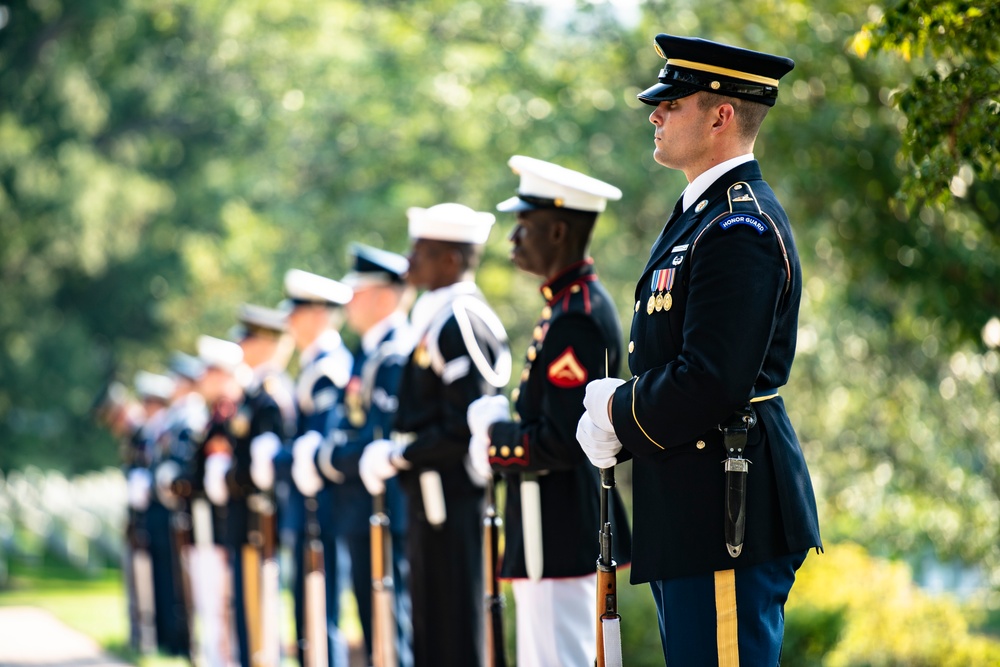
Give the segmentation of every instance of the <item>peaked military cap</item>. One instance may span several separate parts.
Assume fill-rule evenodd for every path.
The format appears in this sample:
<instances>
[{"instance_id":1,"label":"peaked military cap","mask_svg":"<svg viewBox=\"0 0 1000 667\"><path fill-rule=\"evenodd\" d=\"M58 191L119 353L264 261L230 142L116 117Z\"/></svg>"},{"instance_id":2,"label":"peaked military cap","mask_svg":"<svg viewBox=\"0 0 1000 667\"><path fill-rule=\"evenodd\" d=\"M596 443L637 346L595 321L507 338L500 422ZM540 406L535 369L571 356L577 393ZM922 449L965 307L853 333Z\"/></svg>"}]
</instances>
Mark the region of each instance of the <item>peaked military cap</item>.
<instances>
[{"instance_id":1,"label":"peaked military cap","mask_svg":"<svg viewBox=\"0 0 1000 667\"><path fill-rule=\"evenodd\" d=\"M243 351L239 345L230 341L205 335L200 335L197 341L197 346L199 358L206 367L219 369L234 374L243 362Z\"/></svg>"},{"instance_id":2,"label":"peaked military cap","mask_svg":"<svg viewBox=\"0 0 1000 667\"><path fill-rule=\"evenodd\" d=\"M351 270L343 279L343 283L353 288L371 285L380 285L403 284L405 275L409 267L408 260L402 255L356 243L351 245L350 251L353 258L353 265Z\"/></svg>"},{"instance_id":3,"label":"peaked military cap","mask_svg":"<svg viewBox=\"0 0 1000 667\"><path fill-rule=\"evenodd\" d=\"M658 76L659 82L636 96L640 101L655 106L664 101L679 99L700 91L706 91L761 103L772 107L777 99L779 79L794 68L794 63L791 59L696 38L660 34L655 37L655 47L658 54L667 60Z\"/></svg>"},{"instance_id":4,"label":"peaked military cap","mask_svg":"<svg viewBox=\"0 0 1000 667\"><path fill-rule=\"evenodd\" d=\"M252 336L264 336L274 338L278 337L287 330L287 311L275 309L253 304L245 303L239 307L237 318L239 323L234 332L233 338L239 341Z\"/></svg>"},{"instance_id":5,"label":"peaked military cap","mask_svg":"<svg viewBox=\"0 0 1000 667\"><path fill-rule=\"evenodd\" d=\"M341 306L349 302L352 296L351 288L340 282L322 276L297 269L292 269L285 273L284 282L284 288L286 295L293 305L316 305Z\"/></svg>"},{"instance_id":6,"label":"peaked military cap","mask_svg":"<svg viewBox=\"0 0 1000 667\"><path fill-rule=\"evenodd\" d=\"M170 401L173 395L175 388L175 382L168 376L141 370L136 373L134 380L135 391L142 400L159 400L165 403Z\"/></svg>"},{"instance_id":7,"label":"peaked military cap","mask_svg":"<svg viewBox=\"0 0 1000 667\"><path fill-rule=\"evenodd\" d=\"M492 213L476 211L467 206L455 203L443 203L427 208L412 207L407 210L409 236L413 239L428 239L480 245L486 242L495 219Z\"/></svg>"},{"instance_id":8,"label":"peaked military cap","mask_svg":"<svg viewBox=\"0 0 1000 667\"><path fill-rule=\"evenodd\" d=\"M497 210L504 212L513 212L549 208L563 208L589 212L604 212L608 200L619 200L623 192L614 186L576 171L545 161L516 154L507 161L514 173L521 177L517 195L497 205Z\"/></svg>"},{"instance_id":9,"label":"peaked military cap","mask_svg":"<svg viewBox=\"0 0 1000 667\"><path fill-rule=\"evenodd\" d=\"M168 361L168 368L170 372L179 377L193 381L197 381L204 373L205 369L204 365L198 358L179 351L175 351L171 355Z\"/></svg>"}]
</instances>

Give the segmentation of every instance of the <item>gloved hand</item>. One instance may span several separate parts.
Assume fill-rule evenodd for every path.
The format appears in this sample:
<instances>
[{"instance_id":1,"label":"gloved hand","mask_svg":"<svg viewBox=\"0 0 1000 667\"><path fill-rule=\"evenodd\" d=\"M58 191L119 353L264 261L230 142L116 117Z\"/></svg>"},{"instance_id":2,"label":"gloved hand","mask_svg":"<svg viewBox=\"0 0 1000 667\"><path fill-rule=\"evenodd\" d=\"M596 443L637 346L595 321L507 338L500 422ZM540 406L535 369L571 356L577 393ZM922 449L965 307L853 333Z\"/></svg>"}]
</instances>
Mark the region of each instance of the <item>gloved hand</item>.
<instances>
[{"instance_id":1,"label":"gloved hand","mask_svg":"<svg viewBox=\"0 0 1000 667\"><path fill-rule=\"evenodd\" d=\"M251 460L250 473L253 483L262 491L270 490L274 484L274 467L273 460L281 448L281 441L274 432L266 432L257 436L251 441L250 448Z\"/></svg>"},{"instance_id":2,"label":"gloved hand","mask_svg":"<svg viewBox=\"0 0 1000 667\"><path fill-rule=\"evenodd\" d=\"M294 481L299 490L307 497L313 496L321 490L324 484L315 464L315 454L322 442L322 435L316 431L310 431L296 439L293 445L293 460L291 474Z\"/></svg>"},{"instance_id":3,"label":"gloved hand","mask_svg":"<svg viewBox=\"0 0 1000 667\"><path fill-rule=\"evenodd\" d=\"M610 414L610 401L616 389L625 382L618 378L602 378L588 383L584 400L584 406L594 424L602 430L615 433Z\"/></svg>"},{"instance_id":4,"label":"gloved hand","mask_svg":"<svg viewBox=\"0 0 1000 667\"><path fill-rule=\"evenodd\" d=\"M493 473L492 467L489 461L489 456L488 451L490 440L486 437L474 433L470 439L469 450L469 457L473 470L485 481L492 479Z\"/></svg>"},{"instance_id":5,"label":"gloved hand","mask_svg":"<svg viewBox=\"0 0 1000 667\"><path fill-rule=\"evenodd\" d=\"M157 496L161 503L171 509L177 509L178 498L173 488L174 481L177 479L181 472L180 464L172 460L167 460L158 465L154 474L155 491Z\"/></svg>"},{"instance_id":6,"label":"gloved hand","mask_svg":"<svg viewBox=\"0 0 1000 667\"><path fill-rule=\"evenodd\" d=\"M373 496L383 493L385 489L384 481L398 474L398 468L392 463L392 457L398 447L391 440L381 439L369 443L363 450L359 463L359 474L368 492Z\"/></svg>"},{"instance_id":7,"label":"gloved hand","mask_svg":"<svg viewBox=\"0 0 1000 667\"><path fill-rule=\"evenodd\" d=\"M509 400L504 396L499 395L484 396L477 399L469 405L467 413L467 421L472 435L484 438L488 441L488 434L490 426L496 422L509 420L510 416Z\"/></svg>"},{"instance_id":8,"label":"gloved hand","mask_svg":"<svg viewBox=\"0 0 1000 667\"><path fill-rule=\"evenodd\" d=\"M126 484L127 498L129 506L138 511L145 511L149 506L151 483L151 475L149 470L144 468L134 468L128 471L126 479Z\"/></svg>"},{"instance_id":9,"label":"gloved hand","mask_svg":"<svg viewBox=\"0 0 1000 667\"><path fill-rule=\"evenodd\" d=\"M591 418L589 411L583 413L578 423L576 436L581 448L592 464L601 469L611 467L616 464L616 455L622 449L622 445L613 431L609 432L597 426Z\"/></svg>"},{"instance_id":10,"label":"gloved hand","mask_svg":"<svg viewBox=\"0 0 1000 667\"><path fill-rule=\"evenodd\" d=\"M208 456L205 462L204 487L207 498L216 506L223 506L228 502L229 493L226 481L226 475L232 463L232 456L227 453L216 453Z\"/></svg>"}]
</instances>

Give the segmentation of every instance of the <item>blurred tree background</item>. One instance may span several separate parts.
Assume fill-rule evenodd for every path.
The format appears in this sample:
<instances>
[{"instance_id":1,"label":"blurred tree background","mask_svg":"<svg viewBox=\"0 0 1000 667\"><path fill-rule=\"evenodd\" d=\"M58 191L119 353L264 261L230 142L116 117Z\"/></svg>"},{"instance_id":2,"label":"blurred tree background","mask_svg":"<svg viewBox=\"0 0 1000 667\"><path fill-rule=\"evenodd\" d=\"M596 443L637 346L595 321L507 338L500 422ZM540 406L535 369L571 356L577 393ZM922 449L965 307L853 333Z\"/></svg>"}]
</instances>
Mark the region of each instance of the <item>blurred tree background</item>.
<instances>
[{"instance_id":1,"label":"blurred tree background","mask_svg":"<svg viewBox=\"0 0 1000 667\"><path fill-rule=\"evenodd\" d=\"M975 579L980 609L1000 608L1000 196L997 118L1000 113L1000 3L920 0L882 6L854 0L766 0L736 11L724 0L552 3L498 0L286 0L280 3L257 0L0 0L0 472L33 465L76 474L115 463L115 444L88 418L91 402L107 379L160 368L171 349L190 350L198 333L224 335L240 302L277 303L284 271L294 266L339 278L345 271L349 240L406 251L405 208L455 200L488 211L517 187L505 161L517 152L555 161L611 181L626 193L603 217L591 251L628 324L636 269L684 185L683 177L653 163L649 109L634 99L663 63L651 48L656 32L695 35L789 56L796 61L754 151L795 226L805 277L798 359L786 396L816 482L824 536L830 544L853 540L875 556L905 562L926 582L944 564ZM541 304L535 279L516 273L506 259L510 220L501 216L478 278L522 350ZM853 662L843 655L829 664L942 664L933 661ZM843 606L814 615L835 629Z\"/></svg>"}]
</instances>

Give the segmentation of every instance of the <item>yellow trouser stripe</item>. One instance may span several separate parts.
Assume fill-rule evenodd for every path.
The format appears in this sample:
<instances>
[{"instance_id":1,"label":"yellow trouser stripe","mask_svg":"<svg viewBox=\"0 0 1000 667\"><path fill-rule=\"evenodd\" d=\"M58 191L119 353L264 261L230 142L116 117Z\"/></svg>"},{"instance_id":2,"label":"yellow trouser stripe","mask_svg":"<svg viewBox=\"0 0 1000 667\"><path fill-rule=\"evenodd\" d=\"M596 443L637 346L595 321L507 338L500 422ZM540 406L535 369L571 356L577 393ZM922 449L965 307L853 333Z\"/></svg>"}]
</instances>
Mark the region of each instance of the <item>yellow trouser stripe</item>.
<instances>
[{"instance_id":1,"label":"yellow trouser stripe","mask_svg":"<svg viewBox=\"0 0 1000 667\"><path fill-rule=\"evenodd\" d=\"M717 622L717 639L718 661L719 667L739 667L737 609L735 583L735 570L715 571L715 591Z\"/></svg>"}]
</instances>

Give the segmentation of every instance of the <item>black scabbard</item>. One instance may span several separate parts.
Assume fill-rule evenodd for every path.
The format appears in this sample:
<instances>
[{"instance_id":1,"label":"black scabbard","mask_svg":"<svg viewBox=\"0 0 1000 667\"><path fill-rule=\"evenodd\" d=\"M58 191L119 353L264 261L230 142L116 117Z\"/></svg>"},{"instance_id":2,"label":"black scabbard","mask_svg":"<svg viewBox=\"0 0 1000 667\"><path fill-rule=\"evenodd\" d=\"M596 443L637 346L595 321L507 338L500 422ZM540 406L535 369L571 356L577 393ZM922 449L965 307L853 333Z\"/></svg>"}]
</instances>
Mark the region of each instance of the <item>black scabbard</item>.
<instances>
[{"instance_id":1,"label":"black scabbard","mask_svg":"<svg viewBox=\"0 0 1000 667\"><path fill-rule=\"evenodd\" d=\"M727 549L731 558L737 558L741 553L744 542L746 519L746 487L750 461L743 457L743 452L747 444L748 432L756 423L756 416L750 407L738 412L728 424L719 427L724 437L724 442L727 458L723 461L726 479L725 518L724 526Z\"/></svg>"}]
</instances>

